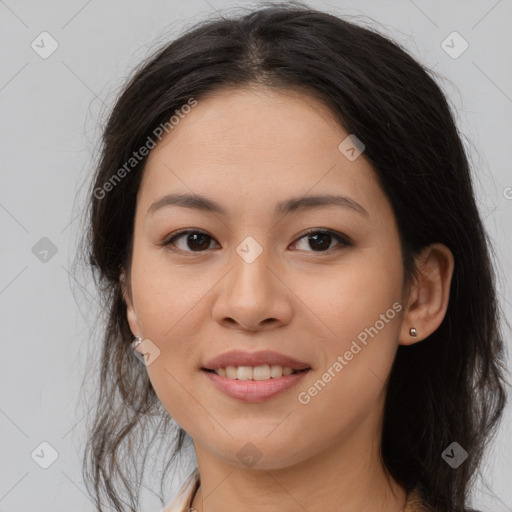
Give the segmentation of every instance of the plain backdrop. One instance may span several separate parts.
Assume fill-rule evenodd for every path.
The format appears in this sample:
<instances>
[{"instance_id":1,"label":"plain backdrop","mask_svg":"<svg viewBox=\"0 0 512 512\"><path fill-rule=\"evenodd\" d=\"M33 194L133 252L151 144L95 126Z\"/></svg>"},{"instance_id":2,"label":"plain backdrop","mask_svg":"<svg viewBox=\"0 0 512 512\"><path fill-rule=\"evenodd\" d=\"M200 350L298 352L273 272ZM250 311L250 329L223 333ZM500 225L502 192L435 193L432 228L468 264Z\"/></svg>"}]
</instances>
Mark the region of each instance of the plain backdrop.
<instances>
[{"instance_id":1,"label":"plain backdrop","mask_svg":"<svg viewBox=\"0 0 512 512\"><path fill-rule=\"evenodd\" d=\"M0 36L1 56L0 79L1 132L0 241L0 318L2 355L0 365L0 511L19 512L91 512L95 509L84 491L80 462L87 411L77 406L87 354L97 348L90 334L96 296L91 280L82 282L71 270L81 226L78 215L84 199L83 184L91 174L101 123L130 71L162 42L169 41L195 22L238 5L249 7L255 2L234 3L221 0L153 0L141 2L122 0L33 1L0 0ZM308 4L341 15L355 15L405 46L416 58L444 77L439 82L451 101L473 165L479 207L495 249L501 305L508 320L512 314L509 276L512 270L511 232L512 214L512 74L510 62L512 7L511 0L413 0L349 0L336 2L312 1ZM477 485L474 507L490 512L512 511L512 462L511 409L509 405ZM157 490L158 478L146 477L142 510L159 511L161 505L152 492ZM195 461L179 469L166 491L166 502L171 499ZM77 300L72 287L80 289L85 300ZM510 329L503 327L510 348Z\"/></svg>"}]
</instances>

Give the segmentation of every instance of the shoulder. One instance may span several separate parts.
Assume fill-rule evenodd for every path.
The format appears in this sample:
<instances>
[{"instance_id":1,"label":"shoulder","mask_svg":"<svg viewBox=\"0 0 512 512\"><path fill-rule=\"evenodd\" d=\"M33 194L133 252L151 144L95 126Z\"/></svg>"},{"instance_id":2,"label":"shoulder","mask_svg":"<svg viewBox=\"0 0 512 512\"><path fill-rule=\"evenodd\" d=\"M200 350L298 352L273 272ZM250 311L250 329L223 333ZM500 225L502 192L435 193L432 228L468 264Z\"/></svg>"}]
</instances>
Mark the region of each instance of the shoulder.
<instances>
[{"instance_id":1,"label":"shoulder","mask_svg":"<svg viewBox=\"0 0 512 512\"><path fill-rule=\"evenodd\" d=\"M197 466L185 481L175 498L164 507L160 512L187 512L191 506L192 499L196 492L199 485L199 472Z\"/></svg>"}]
</instances>

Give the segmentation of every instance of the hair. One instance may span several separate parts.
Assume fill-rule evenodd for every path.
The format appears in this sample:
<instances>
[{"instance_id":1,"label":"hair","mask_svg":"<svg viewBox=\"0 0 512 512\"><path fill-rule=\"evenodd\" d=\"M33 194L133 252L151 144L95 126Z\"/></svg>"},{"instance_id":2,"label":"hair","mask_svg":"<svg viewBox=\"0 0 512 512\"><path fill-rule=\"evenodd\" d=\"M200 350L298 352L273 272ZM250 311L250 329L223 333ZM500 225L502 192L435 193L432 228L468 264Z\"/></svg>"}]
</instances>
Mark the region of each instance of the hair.
<instances>
[{"instance_id":1,"label":"hair","mask_svg":"<svg viewBox=\"0 0 512 512\"><path fill-rule=\"evenodd\" d=\"M99 511L104 510L104 496L116 511L137 510L139 491L128 469L134 469L141 486L137 455L145 453L142 470L155 435L142 451L144 428L154 417L158 422L156 429L171 451L162 475L162 485L172 461L181 453L188 434L170 418L155 394L144 365L133 356L122 283L123 271L130 269L136 199L147 157L143 158L105 193L98 193L133 156L174 113L193 98L197 101L222 88L258 85L281 90L294 89L322 100L342 126L365 144L364 158L372 165L379 184L391 202L400 234L405 282L411 283L417 275L414 257L428 244L439 242L451 249L455 262L447 312L439 328L423 341L409 346L399 346L387 384L381 443L381 459L386 469L407 492L417 488L424 503L439 512L464 511L485 450L498 425L506 402L504 348L490 242L476 205L469 162L448 102L429 70L421 65L400 45L374 30L296 2L288 4L269 4L242 14L202 21L148 57L133 74L117 98L103 132L99 162L91 185L83 250L103 301L105 318L99 375L99 394L84 450L83 477ZM440 456L454 440L468 452L469 458L455 471ZM128 468L125 457L132 457L133 468Z\"/></svg>"}]
</instances>

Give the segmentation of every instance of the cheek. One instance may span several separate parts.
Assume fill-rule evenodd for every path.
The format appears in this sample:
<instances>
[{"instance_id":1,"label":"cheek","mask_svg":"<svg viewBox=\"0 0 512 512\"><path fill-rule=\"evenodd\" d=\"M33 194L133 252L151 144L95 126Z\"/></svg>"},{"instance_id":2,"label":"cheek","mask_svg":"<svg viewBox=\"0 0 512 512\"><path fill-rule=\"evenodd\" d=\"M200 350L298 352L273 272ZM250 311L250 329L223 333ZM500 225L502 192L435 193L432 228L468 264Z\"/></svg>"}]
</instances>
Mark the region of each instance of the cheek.
<instances>
[{"instance_id":1,"label":"cheek","mask_svg":"<svg viewBox=\"0 0 512 512\"><path fill-rule=\"evenodd\" d=\"M391 308L386 320L390 317L396 321L396 310L392 308L393 304L401 300L402 270L399 254L383 254L376 250L367 250L354 252L340 265L323 274L304 276L294 281L301 284L301 296L306 304L319 320L319 326L326 335L328 344L334 348L339 349L365 329L373 325Z\"/></svg>"},{"instance_id":2,"label":"cheek","mask_svg":"<svg viewBox=\"0 0 512 512\"><path fill-rule=\"evenodd\" d=\"M182 324L186 324L189 329L188 317L194 314L194 310L214 283L213 276L200 276L191 266L171 264L166 257L163 249L158 250L142 248L134 253L132 268L132 288L139 322L143 335L148 338L167 343L172 343L173 333L180 330Z\"/></svg>"},{"instance_id":3,"label":"cheek","mask_svg":"<svg viewBox=\"0 0 512 512\"><path fill-rule=\"evenodd\" d=\"M201 302L208 288L189 271L169 264L157 251L140 249L134 252L132 264L131 282L138 320L142 336L156 345L159 354L147 367L148 376L159 399L174 420L181 426L190 425L198 411L190 407L190 395L197 396L194 388L193 373L197 365L196 345L202 323L197 317L201 312Z\"/></svg>"},{"instance_id":4,"label":"cheek","mask_svg":"<svg viewBox=\"0 0 512 512\"><path fill-rule=\"evenodd\" d=\"M338 267L330 276L310 281L306 304L322 319L318 324L327 335L321 340L319 348L322 355L322 365L302 389L305 393L303 403L310 401L311 410L330 416L334 425L339 423L340 418L356 422L372 408L384 389L397 349L402 307L401 303L402 269L399 252L390 247L389 251L368 249L354 254L344 262L343 268ZM325 404L336 404L334 408L329 407L322 413Z\"/></svg>"},{"instance_id":5,"label":"cheek","mask_svg":"<svg viewBox=\"0 0 512 512\"><path fill-rule=\"evenodd\" d=\"M313 291L312 304L323 309L322 320L331 332L328 337L322 340L318 351L322 353L322 364L300 389L301 413L313 422L315 417L322 417L322 423L317 426L324 439L334 439L342 432L346 433L356 428L373 410L378 411L378 404L382 404L387 380L396 354L401 308L397 291L401 288L386 278L378 280L379 272L371 271L366 268L364 272L352 272L339 277L338 283L331 283L327 289L319 287Z\"/></svg>"}]
</instances>

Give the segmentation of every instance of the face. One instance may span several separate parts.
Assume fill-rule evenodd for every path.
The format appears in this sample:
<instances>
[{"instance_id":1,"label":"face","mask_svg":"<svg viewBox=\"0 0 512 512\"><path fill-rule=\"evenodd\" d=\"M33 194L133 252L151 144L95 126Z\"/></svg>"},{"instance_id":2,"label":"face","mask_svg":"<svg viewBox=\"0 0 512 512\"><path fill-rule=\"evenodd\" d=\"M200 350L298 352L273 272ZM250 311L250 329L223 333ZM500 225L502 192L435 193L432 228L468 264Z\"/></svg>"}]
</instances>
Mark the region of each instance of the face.
<instances>
[{"instance_id":1,"label":"face","mask_svg":"<svg viewBox=\"0 0 512 512\"><path fill-rule=\"evenodd\" d=\"M342 142L349 136L320 101L297 92L256 88L222 90L200 101L149 154L137 200L127 316L133 333L145 339L146 350L154 354L146 368L153 386L165 409L193 439L196 450L240 467L249 442L257 447L260 468L275 469L299 463L342 445L355 432L364 432L364 441L378 433L387 378L397 349L402 320L403 271L399 237L391 205L375 179L374 172L362 153L356 159ZM268 349L297 361L309 369L296 375L266 379L266 367L259 376L264 380L242 380L232 380L204 370L214 358L235 349L250 354ZM195 207L193 202L177 204L166 195L200 195L219 208ZM289 201L310 196L342 196L335 202L307 200L295 203ZM231 380L222 391L217 383Z\"/></svg>"}]
</instances>

